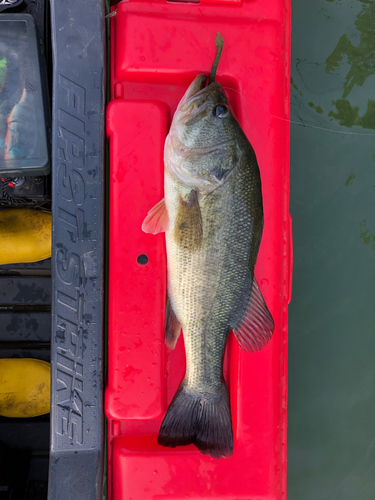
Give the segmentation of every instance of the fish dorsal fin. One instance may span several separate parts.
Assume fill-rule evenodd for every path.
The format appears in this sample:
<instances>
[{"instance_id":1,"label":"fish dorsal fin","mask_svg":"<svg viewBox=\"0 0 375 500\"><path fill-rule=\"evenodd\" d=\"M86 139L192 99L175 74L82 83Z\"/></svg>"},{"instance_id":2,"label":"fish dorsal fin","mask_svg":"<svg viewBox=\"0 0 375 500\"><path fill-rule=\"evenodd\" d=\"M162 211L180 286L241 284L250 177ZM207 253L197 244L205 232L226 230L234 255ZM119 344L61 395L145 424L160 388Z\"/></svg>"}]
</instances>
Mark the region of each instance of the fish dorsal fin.
<instances>
[{"instance_id":1,"label":"fish dorsal fin","mask_svg":"<svg viewBox=\"0 0 375 500\"><path fill-rule=\"evenodd\" d=\"M167 231L169 227L169 219L168 212L166 207L164 197L160 202L155 205L148 213L142 224L142 230L146 233L156 234Z\"/></svg>"},{"instance_id":2,"label":"fish dorsal fin","mask_svg":"<svg viewBox=\"0 0 375 500\"><path fill-rule=\"evenodd\" d=\"M268 309L258 285L254 277L249 300L244 312L242 319L238 327L233 330L241 349L248 352L256 352L261 350L269 341L274 331L274 322L271 314Z\"/></svg>"},{"instance_id":3,"label":"fish dorsal fin","mask_svg":"<svg viewBox=\"0 0 375 500\"><path fill-rule=\"evenodd\" d=\"M192 189L186 201L180 197L178 210L174 230L174 238L178 245L188 250L193 251L197 250L201 244L203 235L202 220L201 212L196 191Z\"/></svg>"},{"instance_id":4,"label":"fish dorsal fin","mask_svg":"<svg viewBox=\"0 0 375 500\"><path fill-rule=\"evenodd\" d=\"M181 325L176 316L172 308L169 297L167 299L166 309L165 328L165 343L170 349L174 349L181 332Z\"/></svg>"}]
</instances>

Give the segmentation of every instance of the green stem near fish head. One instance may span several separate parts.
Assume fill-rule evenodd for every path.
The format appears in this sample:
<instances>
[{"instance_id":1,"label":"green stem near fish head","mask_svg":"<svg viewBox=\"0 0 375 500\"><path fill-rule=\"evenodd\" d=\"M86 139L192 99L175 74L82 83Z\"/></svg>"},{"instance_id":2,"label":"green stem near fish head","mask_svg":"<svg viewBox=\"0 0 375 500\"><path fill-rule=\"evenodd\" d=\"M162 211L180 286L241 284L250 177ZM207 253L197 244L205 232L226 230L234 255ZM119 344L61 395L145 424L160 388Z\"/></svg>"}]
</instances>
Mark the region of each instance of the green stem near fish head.
<instances>
[{"instance_id":1,"label":"green stem near fish head","mask_svg":"<svg viewBox=\"0 0 375 500\"><path fill-rule=\"evenodd\" d=\"M216 35L215 40L216 48L217 50L215 59L212 66L211 72L210 72L208 85L209 85L215 81L216 74L221 55L223 49L223 45L224 43L222 35L218 32Z\"/></svg>"}]
</instances>

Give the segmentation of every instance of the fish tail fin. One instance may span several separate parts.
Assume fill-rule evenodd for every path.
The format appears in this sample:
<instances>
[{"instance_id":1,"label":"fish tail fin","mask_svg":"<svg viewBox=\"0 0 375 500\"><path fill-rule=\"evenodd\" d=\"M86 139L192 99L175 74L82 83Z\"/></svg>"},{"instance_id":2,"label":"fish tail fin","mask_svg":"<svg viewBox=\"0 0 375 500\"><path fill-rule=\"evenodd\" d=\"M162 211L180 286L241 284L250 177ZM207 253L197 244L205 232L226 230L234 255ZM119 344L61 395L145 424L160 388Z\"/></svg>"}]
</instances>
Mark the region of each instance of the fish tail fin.
<instances>
[{"instance_id":1,"label":"fish tail fin","mask_svg":"<svg viewBox=\"0 0 375 500\"><path fill-rule=\"evenodd\" d=\"M174 447L182 445L187 445L193 443L195 437L199 415L199 401L192 394L191 396L182 382L167 411L159 432L158 443L164 446L175 448Z\"/></svg>"},{"instance_id":2,"label":"fish tail fin","mask_svg":"<svg viewBox=\"0 0 375 500\"><path fill-rule=\"evenodd\" d=\"M200 400L200 416L196 436L194 443L201 452L214 458L229 458L233 452L233 440L232 421L231 414L228 391L224 381L220 392L220 396L215 400L209 400L205 398Z\"/></svg>"},{"instance_id":3,"label":"fish tail fin","mask_svg":"<svg viewBox=\"0 0 375 500\"><path fill-rule=\"evenodd\" d=\"M233 439L231 415L227 388L224 382L220 391L217 395L213 396L195 393L182 384L169 407L159 432L158 443L163 446L174 447L182 445L194 444L201 452L214 458L227 458L231 456L233 451Z\"/></svg>"}]
</instances>

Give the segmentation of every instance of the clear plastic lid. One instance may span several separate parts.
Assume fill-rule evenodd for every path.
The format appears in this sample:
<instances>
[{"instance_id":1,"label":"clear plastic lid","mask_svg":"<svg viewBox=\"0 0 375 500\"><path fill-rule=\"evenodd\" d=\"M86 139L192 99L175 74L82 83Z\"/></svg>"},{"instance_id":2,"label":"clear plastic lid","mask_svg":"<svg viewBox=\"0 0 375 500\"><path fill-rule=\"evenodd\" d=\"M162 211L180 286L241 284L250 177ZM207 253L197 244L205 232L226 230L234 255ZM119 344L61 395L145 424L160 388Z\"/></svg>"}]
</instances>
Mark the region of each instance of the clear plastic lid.
<instances>
[{"instance_id":1,"label":"clear plastic lid","mask_svg":"<svg viewBox=\"0 0 375 500\"><path fill-rule=\"evenodd\" d=\"M48 105L48 94L44 67L39 54L35 23L31 15L23 14L9 14L0 14L0 174L5 176L24 175L43 175L48 174L50 169L49 150L47 138L47 130L50 126L50 121Z\"/></svg>"}]
</instances>

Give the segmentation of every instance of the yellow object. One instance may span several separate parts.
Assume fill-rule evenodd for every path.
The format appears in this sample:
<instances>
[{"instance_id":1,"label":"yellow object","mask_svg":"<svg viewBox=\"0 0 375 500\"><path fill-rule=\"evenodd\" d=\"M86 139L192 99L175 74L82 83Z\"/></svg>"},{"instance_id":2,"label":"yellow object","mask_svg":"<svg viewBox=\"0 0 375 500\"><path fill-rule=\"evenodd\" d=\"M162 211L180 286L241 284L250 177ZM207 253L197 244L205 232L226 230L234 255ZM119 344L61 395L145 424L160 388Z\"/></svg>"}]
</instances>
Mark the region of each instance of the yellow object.
<instances>
[{"instance_id":1,"label":"yellow object","mask_svg":"<svg viewBox=\"0 0 375 500\"><path fill-rule=\"evenodd\" d=\"M50 412L50 363L41 360L25 358L26 359L0 359L0 416L22 418L39 416Z\"/></svg>"},{"instance_id":2,"label":"yellow object","mask_svg":"<svg viewBox=\"0 0 375 500\"><path fill-rule=\"evenodd\" d=\"M50 212L26 208L7 208L0 211L0 265L8 264L34 262L51 257L52 220Z\"/></svg>"}]
</instances>

